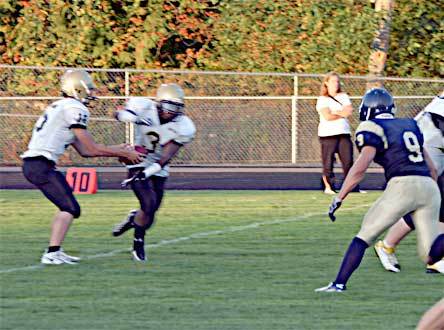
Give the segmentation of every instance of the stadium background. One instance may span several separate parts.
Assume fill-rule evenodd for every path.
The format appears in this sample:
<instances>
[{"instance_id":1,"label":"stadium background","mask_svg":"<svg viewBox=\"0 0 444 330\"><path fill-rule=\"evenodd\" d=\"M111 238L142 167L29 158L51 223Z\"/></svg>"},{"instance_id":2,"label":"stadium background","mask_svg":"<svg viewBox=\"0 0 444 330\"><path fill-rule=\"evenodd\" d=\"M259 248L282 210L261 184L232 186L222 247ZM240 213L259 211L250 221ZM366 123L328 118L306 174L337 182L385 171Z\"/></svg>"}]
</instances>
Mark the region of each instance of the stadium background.
<instances>
[{"instance_id":1,"label":"stadium background","mask_svg":"<svg viewBox=\"0 0 444 330\"><path fill-rule=\"evenodd\" d=\"M318 116L315 107L323 75L313 74L221 72L208 71L89 69L99 90L100 98L91 110L90 130L98 142L106 144L132 143L133 137L133 126L115 121L112 117L113 111L122 106L128 97L139 96L154 97L156 88L163 82L175 82L183 86L186 94L186 111L196 124L198 131L195 141L184 149L174 161L169 187L177 189L320 189L320 148L317 134ZM47 105L60 97L59 79L65 68L0 65L0 72L0 177L1 188L33 188L20 173L20 154L25 151L35 122ZM411 117L418 113L442 88L444 80L428 79L388 78L383 78L383 85L394 94L399 117ZM115 158L82 158L70 147L59 163L62 169L71 166L97 166L99 177L99 188L116 189L126 172ZM368 76L341 76L343 88L351 97L355 112L350 121L354 130L358 126L357 111L361 96L365 93ZM364 189L380 189L385 184L380 169L375 165L363 184Z\"/></svg>"},{"instance_id":2,"label":"stadium background","mask_svg":"<svg viewBox=\"0 0 444 330\"><path fill-rule=\"evenodd\" d=\"M417 77L438 79L412 79L384 78L385 85L395 96L401 116L414 115L443 87L444 70L442 59L444 20L441 0L376 0L332 1L304 0L216 0L146 1L110 0L4 0L0 2L0 61L0 78L0 186L30 188L21 176L19 154L25 149L35 120L47 105L59 96L59 78L65 67L88 68L102 92L102 98L92 112L91 131L99 142L119 143L130 140L132 128L115 122L109 115L131 95L152 96L161 80L181 82L187 94L188 113L199 126L196 140L181 152L174 165L168 187L179 189L315 189L319 187L319 145L316 135L317 116L314 106L322 76L331 69L341 74L345 89L351 95L355 110L366 88L365 75L373 74L369 60L375 50L386 62L379 75L391 77ZM65 249L84 258L80 267L42 267L38 261L47 239L49 218L56 209L36 190L0 190L2 218L0 225L2 292L0 323L4 329L255 329L413 329L426 309L443 296L442 278L423 273L425 268L417 259L413 234L405 240L398 252L403 268L401 276L382 271L377 257L368 253L344 296L326 297L313 291L331 279L352 235L357 232L364 212L381 193L352 194L340 211L340 219L333 224L324 216L332 197L317 191L220 190L210 191L168 190L159 214L159 223L149 236L150 262L146 265L135 264L129 259L128 240L110 239L111 226L138 204L131 191L101 191L97 195L78 195L83 214L71 230ZM124 175L124 168L111 159L81 159L70 150L62 159L62 169L75 165L97 167L101 188L116 187ZM366 177L363 188L381 188L383 181L381 170L374 166ZM378 3L393 4L391 18L377 11ZM388 25L385 47L381 47L375 32ZM356 129L356 112L351 122Z\"/></svg>"}]
</instances>

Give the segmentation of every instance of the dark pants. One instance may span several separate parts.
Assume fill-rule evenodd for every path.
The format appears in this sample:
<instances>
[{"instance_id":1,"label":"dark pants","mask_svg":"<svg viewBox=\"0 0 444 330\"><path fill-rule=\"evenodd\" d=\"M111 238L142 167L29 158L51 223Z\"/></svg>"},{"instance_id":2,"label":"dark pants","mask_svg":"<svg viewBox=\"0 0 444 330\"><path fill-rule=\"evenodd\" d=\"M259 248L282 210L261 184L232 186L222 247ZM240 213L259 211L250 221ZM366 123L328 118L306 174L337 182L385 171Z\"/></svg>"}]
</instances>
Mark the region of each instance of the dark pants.
<instances>
[{"instance_id":1,"label":"dark pants","mask_svg":"<svg viewBox=\"0 0 444 330\"><path fill-rule=\"evenodd\" d=\"M74 218L79 218L81 211L80 207L74 196L71 188L68 184L63 174L55 169L55 163L41 156L39 157L35 157L25 158L22 167L25 178L32 183L54 204L62 211L72 214Z\"/></svg>"},{"instance_id":2,"label":"dark pants","mask_svg":"<svg viewBox=\"0 0 444 330\"><path fill-rule=\"evenodd\" d=\"M131 182L131 187L136 196L139 201L141 208L146 215L148 220L148 224L144 227L147 231L154 223L156 210L157 211L161 204L163 198L164 192L164 186L167 179L168 178L156 176L152 176L147 179L138 180ZM141 169L131 169L128 174L128 177L131 177Z\"/></svg>"},{"instance_id":3,"label":"dark pants","mask_svg":"<svg viewBox=\"0 0 444 330\"><path fill-rule=\"evenodd\" d=\"M339 135L325 137L320 137L321 149L322 162L323 170L323 182L325 186L334 190L334 185L333 181L334 175L333 171L335 155L336 153L338 154L343 168L344 178L345 178L353 164L353 145L349 134L343 134Z\"/></svg>"}]
</instances>

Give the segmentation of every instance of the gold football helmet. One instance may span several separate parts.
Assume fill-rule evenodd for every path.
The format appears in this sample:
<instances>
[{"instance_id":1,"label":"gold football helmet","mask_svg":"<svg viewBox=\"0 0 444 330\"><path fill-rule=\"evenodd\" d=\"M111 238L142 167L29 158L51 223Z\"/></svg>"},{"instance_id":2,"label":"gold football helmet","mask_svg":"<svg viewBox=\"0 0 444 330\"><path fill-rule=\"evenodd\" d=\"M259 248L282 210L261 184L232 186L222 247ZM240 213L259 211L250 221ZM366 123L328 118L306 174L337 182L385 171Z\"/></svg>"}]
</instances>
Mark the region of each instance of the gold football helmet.
<instances>
[{"instance_id":1,"label":"gold football helmet","mask_svg":"<svg viewBox=\"0 0 444 330\"><path fill-rule=\"evenodd\" d=\"M178 85L174 83L167 84L161 84L157 90L156 99L158 104L158 108L160 112L169 113L175 116L184 113L184 92L182 88Z\"/></svg>"},{"instance_id":2,"label":"gold football helmet","mask_svg":"<svg viewBox=\"0 0 444 330\"><path fill-rule=\"evenodd\" d=\"M63 93L67 96L72 97L76 99L87 105L90 100L97 99L93 94L93 92L96 88L90 75L84 70L67 70L61 78L61 89Z\"/></svg>"}]
</instances>

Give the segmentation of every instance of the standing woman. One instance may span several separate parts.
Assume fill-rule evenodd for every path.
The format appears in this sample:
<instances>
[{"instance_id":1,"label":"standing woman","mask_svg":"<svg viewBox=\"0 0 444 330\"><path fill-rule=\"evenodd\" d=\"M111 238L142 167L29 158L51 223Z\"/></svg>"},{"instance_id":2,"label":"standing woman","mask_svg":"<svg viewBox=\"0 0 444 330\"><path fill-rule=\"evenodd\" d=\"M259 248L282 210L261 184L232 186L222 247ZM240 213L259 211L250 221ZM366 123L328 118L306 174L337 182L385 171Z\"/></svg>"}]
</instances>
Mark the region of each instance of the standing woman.
<instances>
[{"instance_id":1,"label":"standing woman","mask_svg":"<svg viewBox=\"0 0 444 330\"><path fill-rule=\"evenodd\" d=\"M320 122L318 128L318 135L320 140L323 170L322 181L324 188L324 193L329 194L335 194L335 188L333 182L334 175L333 169L335 153L338 153L342 166L345 178L353 164L353 145L351 139L351 128L347 118L352 114L353 109L349 98L347 94L341 91L340 80L338 74L334 72L330 72L324 77L321 88L320 96L317 100L316 109L320 117Z\"/></svg>"}]
</instances>

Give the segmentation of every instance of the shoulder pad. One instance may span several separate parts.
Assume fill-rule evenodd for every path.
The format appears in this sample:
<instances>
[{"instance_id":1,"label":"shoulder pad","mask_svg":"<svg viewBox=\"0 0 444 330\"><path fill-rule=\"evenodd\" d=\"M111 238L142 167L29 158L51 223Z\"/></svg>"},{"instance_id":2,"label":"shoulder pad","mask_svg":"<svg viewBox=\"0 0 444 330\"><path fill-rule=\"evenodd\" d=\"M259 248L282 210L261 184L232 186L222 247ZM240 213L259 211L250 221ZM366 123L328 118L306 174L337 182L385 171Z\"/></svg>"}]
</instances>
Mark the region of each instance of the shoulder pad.
<instances>
[{"instance_id":1,"label":"shoulder pad","mask_svg":"<svg viewBox=\"0 0 444 330\"><path fill-rule=\"evenodd\" d=\"M367 132L372 133L379 137L382 141L383 143L384 149L388 149L388 141L384 131L383 127L382 127L376 123L370 120L362 122L361 122L357 129L355 134L357 135L360 133Z\"/></svg>"},{"instance_id":2,"label":"shoulder pad","mask_svg":"<svg viewBox=\"0 0 444 330\"><path fill-rule=\"evenodd\" d=\"M187 136L194 136L195 132L196 132L196 128L192 120L188 117L184 115L177 117L177 121L174 121L177 123L177 127L179 131L180 135Z\"/></svg>"}]
</instances>

